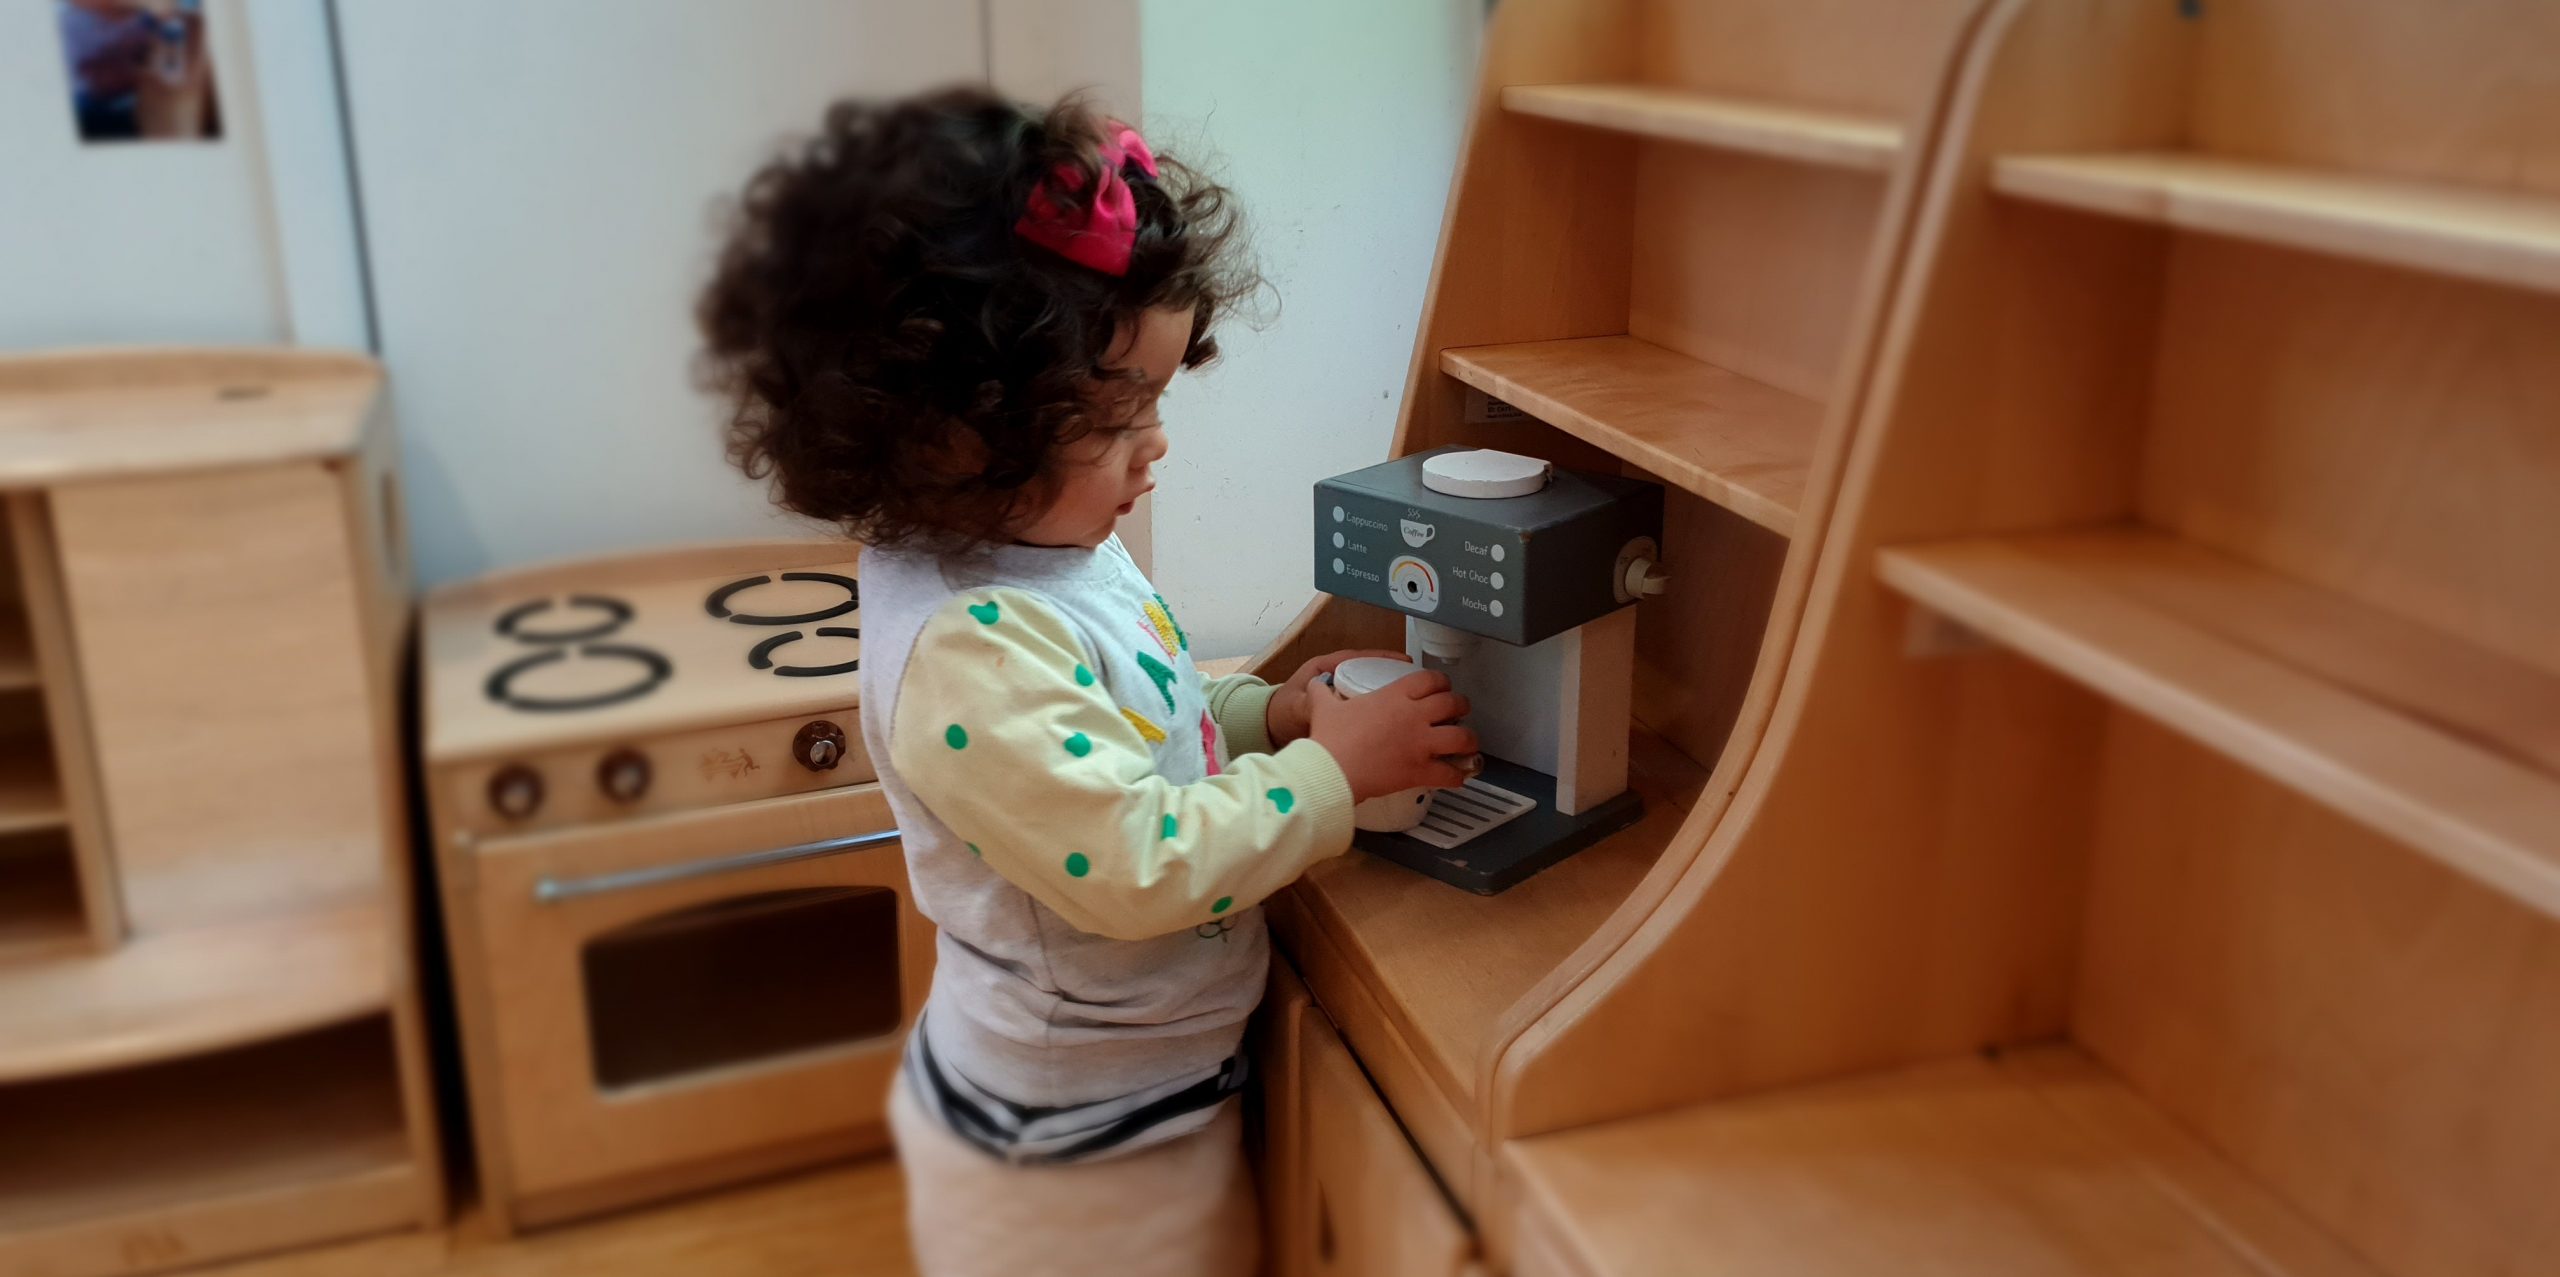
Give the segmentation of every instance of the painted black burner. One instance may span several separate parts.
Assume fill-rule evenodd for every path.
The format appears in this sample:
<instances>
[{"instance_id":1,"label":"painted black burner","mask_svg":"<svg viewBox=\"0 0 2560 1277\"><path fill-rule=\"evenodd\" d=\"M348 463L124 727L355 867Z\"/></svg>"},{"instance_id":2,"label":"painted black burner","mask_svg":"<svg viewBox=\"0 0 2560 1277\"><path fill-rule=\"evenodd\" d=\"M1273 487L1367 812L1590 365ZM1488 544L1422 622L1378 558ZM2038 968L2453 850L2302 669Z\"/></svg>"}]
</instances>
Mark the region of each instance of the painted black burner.
<instances>
[{"instance_id":1,"label":"painted black burner","mask_svg":"<svg viewBox=\"0 0 2560 1277\"><path fill-rule=\"evenodd\" d=\"M806 637L798 629L770 636L758 644L749 652L749 662L752 668L770 671L779 677L820 677L855 672L859 667L859 657L824 666L775 665L772 659L773 651ZM861 633L857 627L818 627L814 632L819 637L859 639Z\"/></svg>"},{"instance_id":2,"label":"painted black burner","mask_svg":"<svg viewBox=\"0 0 2560 1277\"><path fill-rule=\"evenodd\" d=\"M844 601L816 611L785 615L763 615L733 612L728 604L732 597L751 588L772 583L776 578L771 575L761 575L732 582L717 589L706 599L705 608L710 616L743 625L769 627L798 625L833 619L856 611L859 606L859 586L856 580L836 574L817 572L785 572L778 578L784 582L817 582L840 587L845 593Z\"/></svg>"},{"instance_id":3,"label":"painted black burner","mask_svg":"<svg viewBox=\"0 0 2560 1277\"><path fill-rule=\"evenodd\" d=\"M498 634L528 643L545 644L582 642L604 637L620 629L634 614L631 605L619 599L599 595L575 594L563 600L551 598L535 599L512 608L497 617L494 628ZM596 616L586 624L554 629L530 628L527 624L556 610L582 610Z\"/></svg>"},{"instance_id":4,"label":"painted black burner","mask_svg":"<svg viewBox=\"0 0 2560 1277\"><path fill-rule=\"evenodd\" d=\"M532 712L567 712L600 708L633 700L652 692L672 674L672 663L663 655L650 649L624 644L586 644L575 648L579 662L601 659L627 662L637 667L637 678L628 684L602 692L572 697L545 697L517 694L512 687L517 679L535 670L569 660L570 647L557 645L505 664L492 673L483 687L487 698L517 710Z\"/></svg>"}]
</instances>

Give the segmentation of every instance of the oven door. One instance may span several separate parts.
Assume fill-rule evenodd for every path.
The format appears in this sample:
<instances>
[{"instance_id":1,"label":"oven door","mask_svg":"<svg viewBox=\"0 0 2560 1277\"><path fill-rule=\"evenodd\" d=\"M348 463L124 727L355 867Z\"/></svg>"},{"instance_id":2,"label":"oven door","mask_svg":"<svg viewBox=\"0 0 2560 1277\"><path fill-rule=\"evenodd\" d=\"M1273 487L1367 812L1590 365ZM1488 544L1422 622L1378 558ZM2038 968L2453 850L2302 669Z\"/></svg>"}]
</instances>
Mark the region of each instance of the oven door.
<instances>
[{"instance_id":1,"label":"oven door","mask_svg":"<svg viewBox=\"0 0 2560 1277\"><path fill-rule=\"evenodd\" d=\"M510 1193L535 1217L583 1213L572 1199L541 1209L533 1200L575 1189L599 1208L649 1179L668 1189L795 1160L790 1150L848 1146L850 1134L876 1139L900 1045L928 989L933 939L911 902L893 819L875 784L640 820L482 842L475 857L475 903L489 1032L475 1046L476 1102L499 1107L480 1129L503 1131Z\"/></svg>"}]
</instances>

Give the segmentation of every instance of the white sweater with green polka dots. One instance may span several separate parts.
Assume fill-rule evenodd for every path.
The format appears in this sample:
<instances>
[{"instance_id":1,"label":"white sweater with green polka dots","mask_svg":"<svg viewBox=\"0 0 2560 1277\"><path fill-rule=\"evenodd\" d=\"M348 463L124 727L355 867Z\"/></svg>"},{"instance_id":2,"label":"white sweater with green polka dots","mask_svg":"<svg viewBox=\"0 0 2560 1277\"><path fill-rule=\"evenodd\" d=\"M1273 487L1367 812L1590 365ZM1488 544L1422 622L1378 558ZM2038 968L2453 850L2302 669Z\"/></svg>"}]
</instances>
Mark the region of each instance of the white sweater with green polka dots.
<instances>
[{"instance_id":1,"label":"white sweater with green polka dots","mask_svg":"<svg viewBox=\"0 0 2560 1277\"><path fill-rule=\"evenodd\" d=\"M994 1154L1058 1161L1140 1147L1207 1123L1212 1107L1141 1122L1242 1073L1233 1057L1266 978L1267 942L1258 902L1350 845L1351 790L1329 753L1311 740L1272 751L1263 720L1272 689L1249 676L1203 681L1169 608L1115 539L1096 550L1008 546L963 559L873 549L862 561L864 732L903 836L916 903L940 930L935 981L911 1064L928 1110Z\"/></svg>"}]
</instances>

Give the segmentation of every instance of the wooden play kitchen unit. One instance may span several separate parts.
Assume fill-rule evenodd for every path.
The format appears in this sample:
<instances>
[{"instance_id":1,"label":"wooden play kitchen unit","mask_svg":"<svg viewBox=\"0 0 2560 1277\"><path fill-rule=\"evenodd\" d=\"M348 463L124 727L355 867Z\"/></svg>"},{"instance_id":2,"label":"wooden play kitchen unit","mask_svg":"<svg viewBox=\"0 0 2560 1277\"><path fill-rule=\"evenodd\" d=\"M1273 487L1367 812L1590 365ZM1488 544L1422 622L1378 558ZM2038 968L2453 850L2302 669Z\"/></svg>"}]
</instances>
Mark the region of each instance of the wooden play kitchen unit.
<instances>
[{"instance_id":1,"label":"wooden play kitchen unit","mask_svg":"<svg viewBox=\"0 0 2560 1277\"><path fill-rule=\"evenodd\" d=\"M399 537L392 437L380 369L361 356L253 350L91 351L0 359L0 469L10 545L0 556L0 1026L0 1273L68 1277L160 1269L443 1219L443 1186L417 992L397 689L408 620L408 569Z\"/></svg>"},{"instance_id":2,"label":"wooden play kitchen unit","mask_svg":"<svg viewBox=\"0 0 2560 1277\"><path fill-rule=\"evenodd\" d=\"M437 591L423 609L425 760L482 1179L491 1217L502 1230L540 1224L885 1145L885 1100L900 1041L930 986L933 936L908 894L903 854L858 726L859 580L848 543L799 541L674 550L512 572Z\"/></svg>"},{"instance_id":3,"label":"wooden play kitchen unit","mask_svg":"<svg viewBox=\"0 0 2560 1277\"><path fill-rule=\"evenodd\" d=\"M1506 0L1497 10L1394 453L1472 444L1665 483L1667 593L1636 604L1638 824L1488 899L1358 854L1315 870L1272 910L1286 955L1261 1032L1271 1235L1280 1274L2061 1274L2523 1277L2560 1260L2560 147L2560 27L2531 0L2441 6L2347 0ZM1333 647L1398 645L1398 617L1328 597L1257 664L1268 675Z\"/></svg>"}]
</instances>

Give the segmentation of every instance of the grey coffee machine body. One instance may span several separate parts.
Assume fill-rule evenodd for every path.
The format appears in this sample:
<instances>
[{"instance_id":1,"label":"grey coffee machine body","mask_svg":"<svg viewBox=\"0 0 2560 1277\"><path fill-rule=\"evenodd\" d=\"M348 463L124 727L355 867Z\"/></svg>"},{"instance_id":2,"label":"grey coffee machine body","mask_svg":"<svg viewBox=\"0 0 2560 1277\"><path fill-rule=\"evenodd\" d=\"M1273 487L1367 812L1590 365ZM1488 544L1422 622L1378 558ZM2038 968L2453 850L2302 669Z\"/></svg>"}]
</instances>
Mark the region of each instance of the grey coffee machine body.
<instances>
[{"instance_id":1,"label":"grey coffee machine body","mask_svg":"<svg viewBox=\"0 0 2560 1277\"><path fill-rule=\"evenodd\" d=\"M1361 832L1354 840L1363 850L1473 892L1495 893L1637 821L1642 805L1627 783L1636 601L1667 583L1658 561L1664 496L1660 486L1619 476L1557 470L1540 460L1484 450L1446 447L1323 480L1315 488L1315 585L1329 594L1404 615L1409 656L1446 674L1473 705L1468 721L1482 739L1484 770L1466 788L1439 792L1423 825L1404 833Z\"/></svg>"}]
</instances>

